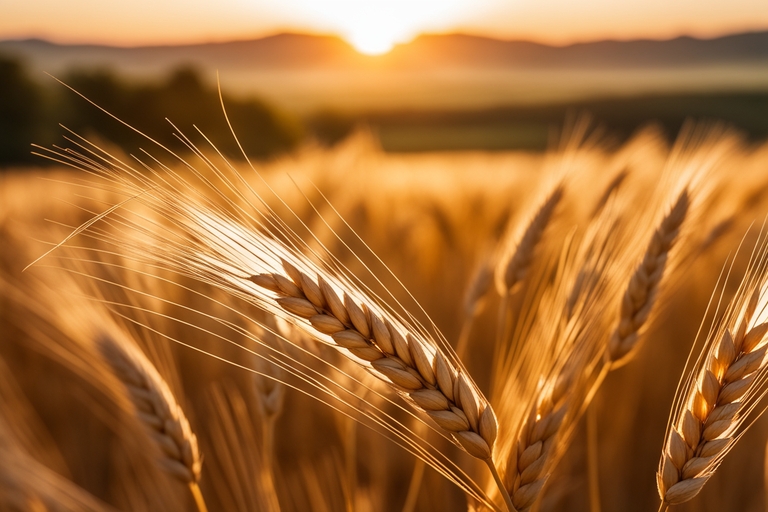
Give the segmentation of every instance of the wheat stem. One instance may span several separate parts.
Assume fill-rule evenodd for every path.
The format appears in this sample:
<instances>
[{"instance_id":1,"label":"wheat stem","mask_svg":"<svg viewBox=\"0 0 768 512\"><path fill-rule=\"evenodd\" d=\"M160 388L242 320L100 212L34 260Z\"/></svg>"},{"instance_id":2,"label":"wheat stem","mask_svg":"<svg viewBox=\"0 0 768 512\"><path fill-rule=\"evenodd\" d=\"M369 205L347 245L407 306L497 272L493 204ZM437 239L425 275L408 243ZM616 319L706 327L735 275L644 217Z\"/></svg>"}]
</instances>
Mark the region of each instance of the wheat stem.
<instances>
[{"instance_id":1,"label":"wheat stem","mask_svg":"<svg viewBox=\"0 0 768 512\"><path fill-rule=\"evenodd\" d=\"M508 512L517 512L517 510L513 504L512 500L502 480L492 459L490 458L485 460L486 463L498 487L506 505Z\"/></svg>"},{"instance_id":2,"label":"wheat stem","mask_svg":"<svg viewBox=\"0 0 768 512\"><path fill-rule=\"evenodd\" d=\"M263 429L262 443L263 471L269 475L270 479L274 471L273 465L274 461L275 418L267 418L262 421Z\"/></svg>"},{"instance_id":3,"label":"wheat stem","mask_svg":"<svg viewBox=\"0 0 768 512\"><path fill-rule=\"evenodd\" d=\"M198 484L197 482L189 482L189 488L193 497L198 512L208 512L206 504Z\"/></svg>"},{"instance_id":4,"label":"wheat stem","mask_svg":"<svg viewBox=\"0 0 768 512\"><path fill-rule=\"evenodd\" d=\"M473 314L463 322L456 346L456 350L457 356L461 359L463 358L466 352L468 345L473 323L476 315Z\"/></svg>"},{"instance_id":5,"label":"wheat stem","mask_svg":"<svg viewBox=\"0 0 768 512\"><path fill-rule=\"evenodd\" d=\"M417 504L426 465L422 459L417 459L414 466L405 502L403 506L402 512L414 512L415 508Z\"/></svg>"},{"instance_id":6,"label":"wheat stem","mask_svg":"<svg viewBox=\"0 0 768 512\"><path fill-rule=\"evenodd\" d=\"M594 407L588 407L586 417L587 443L587 456L590 508L590 512L601 512L601 507L599 480L598 432L597 427L597 414Z\"/></svg>"},{"instance_id":7,"label":"wheat stem","mask_svg":"<svg viewBox=\"0 0 768 512\"><path fill-rule=\"evenodd\" d=\"M345 465L346 491L345 497L347 512L354 512L356 508L357 472L357 422L352 418L344 417L345 427L345 438L344 443Z\"/></svg>"}]
</instances>

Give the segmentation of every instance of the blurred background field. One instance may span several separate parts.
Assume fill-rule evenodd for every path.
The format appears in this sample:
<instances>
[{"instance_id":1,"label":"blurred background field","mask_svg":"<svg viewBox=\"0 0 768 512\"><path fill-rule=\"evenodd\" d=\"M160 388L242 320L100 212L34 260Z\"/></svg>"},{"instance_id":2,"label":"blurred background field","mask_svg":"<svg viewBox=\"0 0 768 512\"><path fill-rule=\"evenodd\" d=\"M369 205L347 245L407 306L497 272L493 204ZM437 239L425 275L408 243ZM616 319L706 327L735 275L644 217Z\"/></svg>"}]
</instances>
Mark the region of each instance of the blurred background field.
<instances>
[{"instance_id":1,"label":"blurred background field","mask_svg":"<svg viewBox=\"0 0 768 512\"><path fill-rule=\"evenodd\" d=\"M385 151L486 150L545 150L568 118L588 114L619 142L647 123L658 123L671 141L686 119L727 122L754 141L768 136L768 32L753 32L706 39L683 37L662 41L607 41L558 46L463 35L422 36L383 55L362 55L339 37L285 34L247 41L175 46L122 47L56 44L40 40L0 41L3 81L0 103L0 161L5 165L30 161L28 142L54 142L57 123L132 145L138 140L127 132L117 131L107 119L44 73L55 76L114 114L164 142L169 142L166 117L183 129L195 123L233 153L221 133L224 126L216 90L217 72L233 124L253 156L260 158L291 150L309 139L332 146L361 125L373 130Z\"/></svg>"}]
</instances>

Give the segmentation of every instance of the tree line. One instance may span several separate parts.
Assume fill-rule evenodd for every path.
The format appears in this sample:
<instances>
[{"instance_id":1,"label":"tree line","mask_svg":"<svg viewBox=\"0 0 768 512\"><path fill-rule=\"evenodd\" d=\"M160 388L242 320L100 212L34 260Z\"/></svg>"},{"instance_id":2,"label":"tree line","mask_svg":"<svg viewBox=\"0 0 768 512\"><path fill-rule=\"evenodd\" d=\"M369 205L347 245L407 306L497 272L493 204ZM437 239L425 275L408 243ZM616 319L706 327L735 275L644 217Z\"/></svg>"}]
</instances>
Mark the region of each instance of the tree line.
<instances>
[{"instance_id":1,"label":"tree line","mask_svg":"<svg viewBox=\"0 0 768 512\"><path fill-rule=\"evenodd\" d=\"M205 141L195 126L226 156L238 158L241 153L227 123L216 88L205 83L199 71L191 67L181 67L171 72L164 80L151 83L128 82L109 69L74 69L62 76L62 81L86 98L170 149L183 151L183 142L176 136L169 120L196 144ZM144 137L109 116L69 89L54 82L45 86L32 79L24 62L17 58L0 56L0 166L5 166L43 163L40 158L31 154L32 144L48 145L60 140L63 131L59 124L79 134L117 143L131 153L152 145ZM303 138L303 128L300 121L256 98L240 99L223 94L222 98L232 127L249 157L263 158L292 149Z\"/></svg>"}]
</instances>

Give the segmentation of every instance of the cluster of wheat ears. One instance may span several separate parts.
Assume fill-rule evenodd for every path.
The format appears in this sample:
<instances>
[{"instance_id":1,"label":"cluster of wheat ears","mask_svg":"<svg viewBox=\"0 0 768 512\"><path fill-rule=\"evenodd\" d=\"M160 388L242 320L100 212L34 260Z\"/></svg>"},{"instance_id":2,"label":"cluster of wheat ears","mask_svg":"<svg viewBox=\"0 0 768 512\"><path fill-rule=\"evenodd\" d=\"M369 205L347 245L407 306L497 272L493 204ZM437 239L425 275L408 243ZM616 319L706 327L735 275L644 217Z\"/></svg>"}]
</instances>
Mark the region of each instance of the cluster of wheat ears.
<instances>
[{"instance_id":1,"label":"cluster of wheat ears","mask_svg":"<svg viewBox=\"0 0 768 512\"><path fill-rule=\"evenodd\" d=\"M593 143L577 124L563 147L540 159L537 172L512 171L477 154L472 162L488 174L434 175L429 166L454 165L446 155L411 168L401 162L370 177L385 157L358 140L335 152L314 148L269 165L234 165L198 135L177 134L183 150L125 156L67 132L68 146L35 149L38 154L78 171L34 186L26 179L5 180L2 238L7 247L2 268L4 359L24 371L0 367L0 509L7 510L172 510L187 506L203 510L468 510L523 511L545 509L601 510L600 472L594 426L602 384L636 363L651 332L677 337L679 320L665 313L684 292L712 295L708 305L683 323L700 326L696 336L676 342L689 356L679 380L663 437L657 437L656 501L661 511L694 499L765 407L768 371L768 247L760 209L766 169L765 149L745 147L735 135L716 129L688 129L671 148L655 132L645 132L616 150ZM574 505L558 471L584 444L586 502ZM44 214L35 195L61 189L78 194L76 204L56 207L53 224L21 219ZM739 188L731 186L735 166L757 168ZM62 229L68 231L45 249L31 241ZM103 479L82 478L95 467L107 472ZM727 258L715 248L734 241Z\"/></svg>"}]
</instances>

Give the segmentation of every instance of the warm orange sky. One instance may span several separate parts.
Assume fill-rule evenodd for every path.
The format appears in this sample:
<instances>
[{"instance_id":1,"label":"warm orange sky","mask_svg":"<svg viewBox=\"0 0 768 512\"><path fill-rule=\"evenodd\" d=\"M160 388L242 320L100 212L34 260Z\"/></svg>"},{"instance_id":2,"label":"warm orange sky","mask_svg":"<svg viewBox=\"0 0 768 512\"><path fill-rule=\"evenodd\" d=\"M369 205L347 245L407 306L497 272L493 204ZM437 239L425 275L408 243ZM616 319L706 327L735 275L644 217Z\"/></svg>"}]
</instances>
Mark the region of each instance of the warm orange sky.
<instances>
[{"instance_id":1,"label":"warm orange sky","mask_svg":"<svg viewBox=\"0 0 768 512\"><path fill-rule=\"evenodd\" d=\"M711 36L734 32L768 28L768 0L624 0L379 0L146 0L0 0L0 39L31 37L41 37L60 42L91 42L124 45L163 44L251 38L283 31L302 31L339 34L363 51L382 52L395 43L406 41L421 32L445 32L460 31L511 39L530 39L558 44L606 38L665 38L683 34Z\"/></svg>"}]
</instances>

